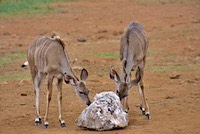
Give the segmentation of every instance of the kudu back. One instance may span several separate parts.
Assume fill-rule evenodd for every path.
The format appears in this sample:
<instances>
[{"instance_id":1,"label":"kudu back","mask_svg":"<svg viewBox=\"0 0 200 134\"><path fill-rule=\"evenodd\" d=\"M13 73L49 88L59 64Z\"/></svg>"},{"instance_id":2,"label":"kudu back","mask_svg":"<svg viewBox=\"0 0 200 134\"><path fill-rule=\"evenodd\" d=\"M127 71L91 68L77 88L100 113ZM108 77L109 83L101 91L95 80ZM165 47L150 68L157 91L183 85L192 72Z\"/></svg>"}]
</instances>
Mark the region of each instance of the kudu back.
<instances>
[{"instance_id":1,"label":"kudu back","mask_svg":"<svg viewBox=\"0 0 200 134\"><path fill-rule=\"evenodd\" d=\"M69 64L69 59L66 51L65 50L64 43L60 38L59 36L54 35L51 37L43 36L39 37L30 44L28 50L27 57L34 86L35 96L35 110L36 114L35 123L36 125L41 124L41 119L39 103L40 88L43 80L46 76L48 80L47 87L47 99L46 110L44 118L44 126L47 128L49 125L48 119L49 107L50 102L52 94L52 87L53 79L55 78L57 79L58 97L58 116L61 126L63 127L65 126L65 122L62 117L62 85L63 79L68 84L70 84L75 91L77 95L82 101L88 105L91 103L88 96L89 92L89 91L86 86L85 80L87 79L88 75L88 73L86 69L81 70L80 80L78 79L71 68Z\"/></svg>"},{"instance_id":2,"label":"kudu back","mask_svg":"<svg viewBox=\"0 0 200 134\"><path fill-rule=\"evenodd\" d=\"M140 98L141 103L140 106L140 110L141 108L143 114L146 115L147 119L150 119L149 107L148 106L145 95L143 81L145 62L148 46L148 41L147 36L142 25L143 24L141 24L137 22L131 22L125 30L121 38L120 53L120 59L122 63L121 75L119 76L113 67L111 68L110 73L110 77L116 84L116 92L119 96L122 102L125 111L128 112L129 109L128 104L128 95L130 90L132 86L137 85L137 81L138 83L138 87ZM136 75L136 79L131 81L131 71L133 71L136 70L135 77Z\"/></svg>"}]
</instances>

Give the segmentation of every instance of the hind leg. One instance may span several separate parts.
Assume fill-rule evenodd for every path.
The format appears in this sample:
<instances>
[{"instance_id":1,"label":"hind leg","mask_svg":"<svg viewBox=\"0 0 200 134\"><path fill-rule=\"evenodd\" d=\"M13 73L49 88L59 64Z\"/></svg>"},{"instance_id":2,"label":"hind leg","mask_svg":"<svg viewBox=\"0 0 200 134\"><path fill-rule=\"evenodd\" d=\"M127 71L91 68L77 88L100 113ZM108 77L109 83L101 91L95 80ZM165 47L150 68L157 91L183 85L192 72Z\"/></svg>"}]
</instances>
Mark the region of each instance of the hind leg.
<instances>
[{"instance_id":1,"label":"hind leg","mask_svg":"<svg viewBox=\"0 0 200 134\"><path fill-rule=\"evenodd\" d=\"M40 108L39 102L40 90L41 82L42 84L43 75L36 75L34 79L34 87L35 91L34 89L35 95L35 115L36 113L35 124L37 125L41 124Z\"/></svg>"}]
</instances>

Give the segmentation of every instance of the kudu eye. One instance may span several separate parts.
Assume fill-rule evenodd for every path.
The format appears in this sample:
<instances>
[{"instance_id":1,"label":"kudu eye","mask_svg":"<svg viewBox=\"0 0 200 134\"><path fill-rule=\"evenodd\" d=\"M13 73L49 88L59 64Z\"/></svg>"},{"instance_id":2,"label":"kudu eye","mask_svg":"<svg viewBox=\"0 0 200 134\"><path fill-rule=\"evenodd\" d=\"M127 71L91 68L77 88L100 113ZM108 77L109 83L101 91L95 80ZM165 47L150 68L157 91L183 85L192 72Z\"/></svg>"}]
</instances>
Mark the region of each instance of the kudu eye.
<instances>
[{"instance_id":1,"label":"kudu eye","mask_svg":"<svg viewBox=\"0 0 200 134\"><path fill-rule=\"evenodd\" d=\"M81 91L78 92L81 94L83 94L83 92Z\"/></svg>"}]
</instances>

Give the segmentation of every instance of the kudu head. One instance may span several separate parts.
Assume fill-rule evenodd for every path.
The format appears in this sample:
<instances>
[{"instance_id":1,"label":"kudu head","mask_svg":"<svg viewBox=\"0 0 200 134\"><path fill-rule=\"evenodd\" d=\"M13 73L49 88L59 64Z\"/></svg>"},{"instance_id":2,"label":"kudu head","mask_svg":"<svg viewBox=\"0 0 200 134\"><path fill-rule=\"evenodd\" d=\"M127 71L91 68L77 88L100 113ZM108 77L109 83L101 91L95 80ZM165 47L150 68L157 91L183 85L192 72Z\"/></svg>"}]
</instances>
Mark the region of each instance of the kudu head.
<instances>
[{"instance_id":1,"label":"kudu head","mask_svg":"<svg viewBox=\"0 0 200 134\"><path fill-rule=\"evenodd\" d=\"M71 76L66 74L64 75L64 79L66 83L71 85L75 91L77 95L80 99L82 101L88 105L88 107L91 103L90 100L88 96L89 95L89 91L87 87L86 88L86 83L85 79L86 80L88 76L88 73L86 69L82 69L80 77L80 80L77 79L79 78L74 78Z\"/></svg>"},{"instance_id":2,"label":"kudu head","mask_svg":"<svg viewBox=\"0 0 200 134\"><path fill-rule=\"evenodd\" d=\"M136 85L137 85L138 81L139 82L141 78L140 74L136 79L133 80L130 80L130 75L131 74L127 75L124 67L123 69L121 80L118 74L113 67L111 67L110 72L110 78L115 82L116 86L116 94L119 96L120 100L121 100L126 97L128 96L129 92L129 91L131 88L132 87ZM128 80L126 79L129 78Z\"/></svg>"}]
</instances>

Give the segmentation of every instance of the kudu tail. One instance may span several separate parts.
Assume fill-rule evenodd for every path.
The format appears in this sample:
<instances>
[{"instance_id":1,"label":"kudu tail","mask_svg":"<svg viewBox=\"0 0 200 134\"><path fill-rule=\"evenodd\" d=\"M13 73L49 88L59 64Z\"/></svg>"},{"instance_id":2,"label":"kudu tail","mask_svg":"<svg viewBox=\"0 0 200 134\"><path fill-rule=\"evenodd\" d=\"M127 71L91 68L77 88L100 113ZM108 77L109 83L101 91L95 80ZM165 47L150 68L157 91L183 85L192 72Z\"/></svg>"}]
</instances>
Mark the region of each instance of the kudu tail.
<instances>
[{"instance_id":1,"label":"kudu tail","mask_svg":"<svg viewBox=\"0 0 200 134\"><path fill-rule=\"evenodd\" d=\"M29 65L28 61L26 61L20 66L23 68L25 68L29 66Z\"/></svg>"}]
</instances>

